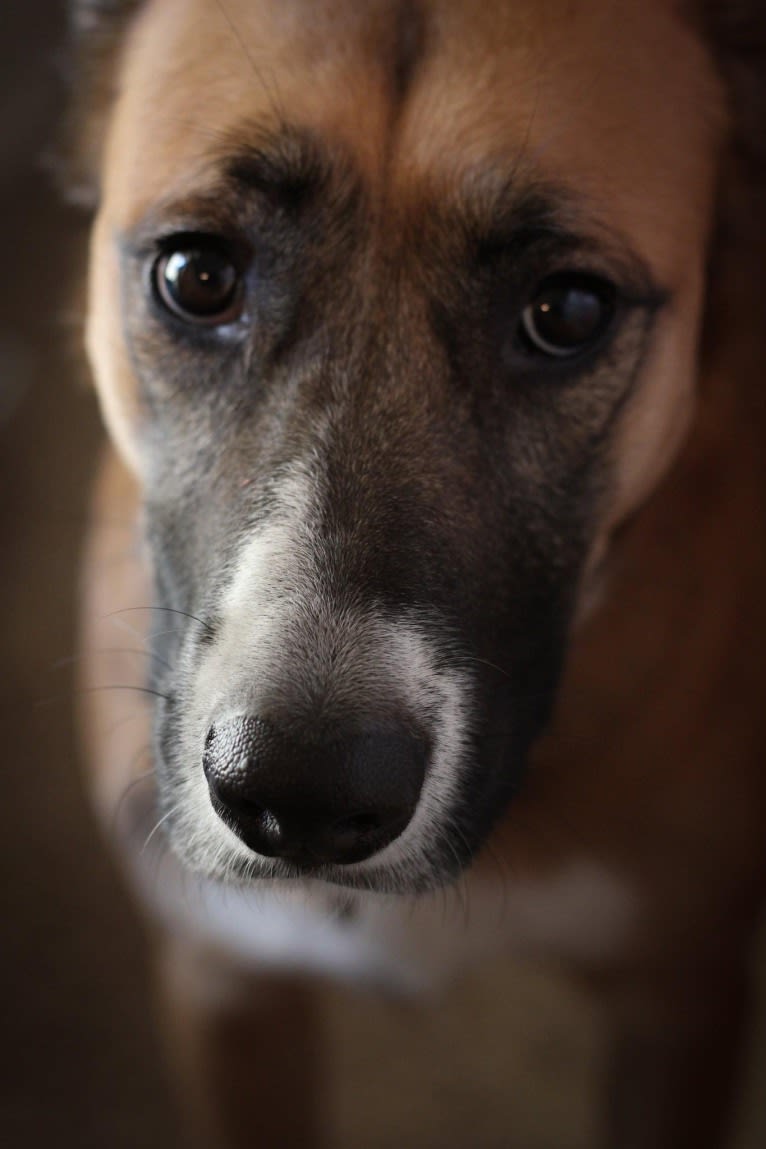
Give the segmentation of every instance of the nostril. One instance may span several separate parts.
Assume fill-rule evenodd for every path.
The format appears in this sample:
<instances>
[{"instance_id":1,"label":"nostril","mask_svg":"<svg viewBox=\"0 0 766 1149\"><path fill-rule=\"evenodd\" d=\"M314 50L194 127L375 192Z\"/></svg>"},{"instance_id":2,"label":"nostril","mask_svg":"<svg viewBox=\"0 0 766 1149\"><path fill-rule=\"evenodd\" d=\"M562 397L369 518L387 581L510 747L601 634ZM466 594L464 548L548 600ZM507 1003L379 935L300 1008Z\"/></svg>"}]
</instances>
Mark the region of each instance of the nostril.
<instances>
[{"instance_id":1,"label":"nostril","mask_svg":"<svg viewBox=\"0 0 766 1149\"><path fill-rule=\"evenodd\" d=\"M236 813L238 817L246 819L269 832L278 832L278 821L272 812L261 803L250 799L238 793L223 793L219 790L218 795L231 810Z\"/></svg>"},{"instance_id":2,"label":"nostril","mask_svg":"<svg viewBox=\"0 0 766 1149\"><path fill-rule=\"evenodd\" d=\"M335 822L333 828L340 833L344 832L362 835L374 832L379 829L383 820L379 814L373 811L359 813L339 819Z\"/></svg>"},{"instance_id":3,"label":"nostril","mask_svg":"<svg viewBox=\"0 0 766 1149\"><path fill-rule=\"evenodd\" d=\"M271 856L279 849L284 837L284 827L280 818L271 810L261 803L247 799L236 791L219 785L211 784L210 791L213 807L225 823L239 836L259 852Z\"/></svg>"},{"instance_id":4,"label":"nostril","mask_svg":"<svg viewBox=\"0 0 766 1149\"><path fill-rule=\"evenodd\" d=\"M251 799L242 793L240 789L217 780L212 780L209 784L210 793L216 803L230 813L240 819L244 819L271 834L279 833L279 823L273 812L262 803Z\"/></svg>"},{"instance_id":5,"label":"nostril","mask_svg":"<svg viewBox=\"0 0 766 1149\"><path fill-rule=\"evenodd\" d=\"M250 819L269 840L278 841L282 833L280 822L273 812L259 804L245 801L242 805L242 809L245 816Z\"/></svg>"}]
</instances>

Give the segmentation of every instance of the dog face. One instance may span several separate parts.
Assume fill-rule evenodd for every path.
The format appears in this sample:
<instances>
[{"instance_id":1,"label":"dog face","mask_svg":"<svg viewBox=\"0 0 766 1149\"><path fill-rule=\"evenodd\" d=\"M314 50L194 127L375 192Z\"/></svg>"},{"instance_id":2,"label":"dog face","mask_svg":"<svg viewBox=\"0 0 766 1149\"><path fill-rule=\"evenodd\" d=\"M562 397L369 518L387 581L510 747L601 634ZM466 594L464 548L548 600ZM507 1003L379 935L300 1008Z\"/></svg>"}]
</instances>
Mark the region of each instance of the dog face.
<instances>
[{"instance_id":1,"label":"dog face","mask_svg":"<svg viewBox=\"0 0 766 1149\"><path fill-rule=\"evenodd\" d=\"M550 716L569 635L593 595L614 531L653 491L684 439L691 411L721 122L721 95L704 49L669 0L488 2L368 0L149 0L135 16L122 54L119 96L110 112L93 244L88 343L103 407L114 438L140 478L159 605L175 611L158 644L157 766L171 837L197 870L229 877L318 877L340 885L410 892L445 883L468 863L523 780L525 757Z\"/></svg>"}]
</instances>

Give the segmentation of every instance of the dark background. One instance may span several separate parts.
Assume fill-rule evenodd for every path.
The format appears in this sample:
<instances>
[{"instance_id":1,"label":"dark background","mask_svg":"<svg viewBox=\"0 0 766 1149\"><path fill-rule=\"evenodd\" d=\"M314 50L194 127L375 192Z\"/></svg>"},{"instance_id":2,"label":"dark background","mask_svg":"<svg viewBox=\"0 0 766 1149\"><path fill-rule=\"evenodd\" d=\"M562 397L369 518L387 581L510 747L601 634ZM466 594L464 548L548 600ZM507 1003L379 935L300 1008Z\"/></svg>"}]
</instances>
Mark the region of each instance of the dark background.
<instances>
[{"instance_id":1,"label":"dark background","mask_svg":"<svg viewBox=\"0 0 766 1149\"><path fill-rule=\"evenodd\" d=\"M86 235L84 218L62 204L40 158L54 145L63 97L56 64L63 38L64 5L47 0L18 3L4 0L0 8L0 611L0 766L2 782L0 801L0 1141L11 1149L47 1146L127 1149L178 1146L165 1099L167 1091L152 1033L147 955L142 926L124 894L92 820L80 782L73 714L73 667L69 660L76 650L74 610L79 547L85 520L85 493L100 435L97 412L76 353L81 339L77 301Z\"/></svg>"}]
</instances>

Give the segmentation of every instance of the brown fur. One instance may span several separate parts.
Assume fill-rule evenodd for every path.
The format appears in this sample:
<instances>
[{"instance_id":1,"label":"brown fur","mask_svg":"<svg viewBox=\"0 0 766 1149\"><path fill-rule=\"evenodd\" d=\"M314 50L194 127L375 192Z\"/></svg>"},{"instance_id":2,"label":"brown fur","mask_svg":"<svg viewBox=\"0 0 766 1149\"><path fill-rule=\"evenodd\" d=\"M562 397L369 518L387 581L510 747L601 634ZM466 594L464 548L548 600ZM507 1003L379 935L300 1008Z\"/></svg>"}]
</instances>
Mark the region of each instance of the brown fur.
<instances>
[{"instance_id":1,"label":"brown fur","mask_svg":"<svg viewBox=\"0 0 766 1149\"><path fill-rule=\"evenodd\" d=\"M560 952L609 1005L616 1032L607 1144L625 1149L698 1149L721 1144L747 998L747 958L766 883L766 797L762 653L766 624L766 549L763 445L763 254L755 240L763 198L764 26L758 5L706 5L681 15L670 0L647 3L423 4L413 38L402 7L374 4L365 9L337 0L316 5L309 20L302 5L228 5L231 21L207 4L203 55L187 19L191 4L153 0L138 14L126 40L117 39L122 89L104 144L86 143L91 165L99 168L101 211L94 235L89 344L108 425L121 454L142 483L137 430L145 416L122 326L114 234L127 232L158 204L206 188L209 152L225 133L242 139L243 123L277 124L283 109L354 155L391 244L400 218L417 218L419 203L450 199L460 172L517 148L520 172L533 155L548 177L578 188L610 231L626 236L670 298L613 444L613 480L581 588L581 608L552 728L536 749L532 781L495 831L474 872L492 874L498 855L516 874L544 875L583 850L638 892L641 925L625 947L586 963ZM88 724L94 784L108 810L127 784L118 768L144 736L134 729L110 735L119 706L100 697ZM88 618L126 600L116 583L115 555L134 602L143 598L141 564L124 557L124 541L95 531L89 558ZM101 498L135 516L136 483L112 461ZM106 645L92 620L86 646Z\"/></svg>"}]
</instances>

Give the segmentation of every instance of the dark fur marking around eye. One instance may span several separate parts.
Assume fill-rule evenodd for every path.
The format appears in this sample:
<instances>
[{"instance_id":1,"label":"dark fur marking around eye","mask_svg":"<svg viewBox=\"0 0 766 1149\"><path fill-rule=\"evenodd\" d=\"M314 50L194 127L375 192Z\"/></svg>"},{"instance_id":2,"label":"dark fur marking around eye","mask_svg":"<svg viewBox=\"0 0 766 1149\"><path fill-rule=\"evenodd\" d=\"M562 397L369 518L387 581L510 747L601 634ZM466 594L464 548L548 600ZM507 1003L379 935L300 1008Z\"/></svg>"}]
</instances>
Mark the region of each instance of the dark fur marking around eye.
<instances>
[{"instance_id":1,"label":"dark fur marking around eye","mask_svg":"<svg viewBox=\"0 0 766 1149\"><path fill-rule=\"evenodd\" d=\"M277 133L264 133L262 129L253 128L251 142L247 138L250 133L245 125L237 131L237 139L232 138L231 145L220 157L224 178L235 190L257 193L287 208L297 207L313 194L320 192L329 180L331 167L329 158L310 133L297 128L283 128Z\"/></svg>"}]
</instances>

